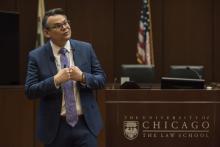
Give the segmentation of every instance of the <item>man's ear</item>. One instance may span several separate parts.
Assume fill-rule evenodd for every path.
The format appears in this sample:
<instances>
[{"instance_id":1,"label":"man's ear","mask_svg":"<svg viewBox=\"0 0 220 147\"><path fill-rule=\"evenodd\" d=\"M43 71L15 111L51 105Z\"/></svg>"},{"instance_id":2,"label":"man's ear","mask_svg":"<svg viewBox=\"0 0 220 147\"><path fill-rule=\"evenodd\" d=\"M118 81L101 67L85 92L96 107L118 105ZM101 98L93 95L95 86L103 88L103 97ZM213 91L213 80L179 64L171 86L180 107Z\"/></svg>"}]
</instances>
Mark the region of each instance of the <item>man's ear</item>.
<instances>
[{"instance_id":1,"label":"man's ear","mask_svg":"<svg viewBox=\"0 0 220 147\"><path fill-rule=\"evenodd\" d=\"M50 38L49 31L47 29L43 29L44 36L47 38Z\"/></svg>"}]
</instances>

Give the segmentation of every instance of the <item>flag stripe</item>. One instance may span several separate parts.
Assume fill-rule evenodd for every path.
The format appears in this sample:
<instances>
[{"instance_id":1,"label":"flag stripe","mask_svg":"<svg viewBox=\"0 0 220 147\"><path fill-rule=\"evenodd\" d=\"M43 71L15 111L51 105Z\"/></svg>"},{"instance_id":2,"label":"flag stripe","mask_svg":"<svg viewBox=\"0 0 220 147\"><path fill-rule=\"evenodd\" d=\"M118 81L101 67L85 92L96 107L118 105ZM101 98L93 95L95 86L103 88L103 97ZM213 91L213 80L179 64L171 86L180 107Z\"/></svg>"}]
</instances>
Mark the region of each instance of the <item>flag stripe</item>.
<instances>
[{"instance_id":1,"label":"flag stripe","mask_svg":"<svg viewBox=\"0 0 220 147\"><path fill-rule=\"evenodd\" d=\"M137 59L138 63L143 64L147 64L151 65L154 64L153 46L152 37L152 33L150 9L150 0L143 0L143 4L142 6L140 19L139 24L138 38L137 47Z\"/></svg>"}]
</instances>

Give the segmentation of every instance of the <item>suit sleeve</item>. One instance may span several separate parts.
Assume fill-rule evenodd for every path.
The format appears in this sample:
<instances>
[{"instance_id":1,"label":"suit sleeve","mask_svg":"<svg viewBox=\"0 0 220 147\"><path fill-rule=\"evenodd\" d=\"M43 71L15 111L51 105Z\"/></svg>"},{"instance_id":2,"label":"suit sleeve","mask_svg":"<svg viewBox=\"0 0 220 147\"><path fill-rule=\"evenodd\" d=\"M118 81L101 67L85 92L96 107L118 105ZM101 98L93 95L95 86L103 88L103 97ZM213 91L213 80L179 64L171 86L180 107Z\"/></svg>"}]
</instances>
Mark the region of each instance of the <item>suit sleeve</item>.
<instances>
[{"instance_id":1,"label":"suit sleeve","mask_svg":"<svg viewBox=\"0 0 220 147\"><path fill-rule=\"evenodd\" d=\"M104 88L106 81L106 76L100 64L99 60L98 60L94 51L91 45L89 43L90 52L88 56L90 57L88 57L90 60L91 72L84 72L86 81L86 85L85 87L93 89L97 89Z\"/></svg>"},{"instance_id":2,"label":"suit sleeve","mask_svg":"<svg viewBox=\"0 0 220 147\"><path fill-rule=\"evenodd\" d=\"M54 82L54 78L53 76L43 79L42 80L40 74L39 76L40 71L36 56L31 53L30 53L28 57L28 61L27 72L25 84L25 93L28 98L32 99L42 97L44 97L50 94L55 93L59 91L55 86Z\"/></svg>"}]
</instances>

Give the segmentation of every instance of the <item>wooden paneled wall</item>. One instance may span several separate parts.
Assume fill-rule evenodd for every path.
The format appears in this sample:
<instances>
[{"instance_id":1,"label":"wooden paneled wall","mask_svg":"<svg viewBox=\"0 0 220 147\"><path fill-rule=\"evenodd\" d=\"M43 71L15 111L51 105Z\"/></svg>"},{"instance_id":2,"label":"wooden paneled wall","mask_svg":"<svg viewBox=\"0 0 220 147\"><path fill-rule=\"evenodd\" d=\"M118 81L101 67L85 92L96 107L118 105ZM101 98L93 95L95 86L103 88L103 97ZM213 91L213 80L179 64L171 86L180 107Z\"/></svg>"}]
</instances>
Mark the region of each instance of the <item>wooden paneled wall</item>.
<instances>
[{"instance_id":1,"label":"wooden paneled wall","mask_svg":"<svg viewBox=\"0 0 220 147\"><path fill-rule=\"evenodd\" d=\"M24 95L24 88L21 86L0 86L0 113L1 117L0 122L0 146L3 147L35 147L35 121L34 117L35 117L34 103L31 103L33 102L27 100Z\"/></svg>"},{"instance_id":2,"label":"wooden paneled wall","mask_svg":"<svg viewBox=\"0 0 220 147\"><path fill-rule=\"evenodd\" d=\"M220 23L220 1L216 0L213 3L213 26L212 24L213 28L212 32L213 34L213 41L212 39L213 45L212 44L213 48L213 52L212 53L213 57L212 55L213 61L212 65L213 67L213 72L211 74L213 78L213 82L214 80L219 81L220 81L220 60L219 62L220 56L220 27L219 29Z\"/></svg>"},{"instance_id":3,"label":"wooden paneled wall","mask_svg":"<svg viewBox=\"0 0 220 147\"><path fill-rule=\"evenodd\" d=\"M166 73L168 67L172 64L184 64L205 65L205 76L207 80L212 80L211 74L213 71L213 50L214 52L213 43L213 27L214 23L213 16L214 16L213 11L213 5L212 1L206 0L186 0L182 1L168 0L170 2L164 3L163 18L163 50L163 67Z\"/></svg>"},{"instance_id":4,"label":"wooden paneled wall","mask_svg":"<svg viewBox=\"0 0 220 147\"><path fill-rule=\"evenodd\" d=\"M43 147L43 144L39 142L39 141L36 136L36 109L38 100L33 101L27 99L25 95L24 94L24 86L0 86L0 116L1 114L0 123L0 146L3 147ZM104 90L100 90L96 92L97 99L102 113L101 112L104 121L105 120L105 116L104 95ZM103 129L101 133L98 137L98 141L99 147L105 147L105 129Z\"/></svg>"},{"instance_id":5,"label":"wooden paneled wall","mask_svg":"<svg viewBox=\"0 0 220 147\"><path fill-rule=\"evenodd\" d=\"M205 79L208 81L220 81L220 61L220 28L220 0L151 0L152 16L153 37L156 69L157 73L157 80L168 72L169 65L174 64L180 64L205 65ZM45 0L45 5L47 10L56 7L61 7L66 10L68 17L71 21L71 25L74 38L91 42L102 65L107 74L109 82L113 82L113 79L120 76L120 64L136 64L136 47L138 26L141 4L141 0L133 0L129 1L125 0L53 0ZM0 6L0 10L20 12L20 51L19 55L20 59L19 65L20 71L20 80L22 85L24 82L26 69L27 57L28 52L35 47L37 14L37 0L4 0ZM19 105L19 111L34 111L34 105L21 100L20 102L28 105L21 109ZM1 100L0 106L4 106ZM30 115L33 120L35 116ZM34 121L32 123L28 125L34 125ZM6 113L8 116L10 113Z\"/></svg>"},{"instance_id":6,"label":"wooden paneled wall","mask_svg":"<svg viewBox=\"0 0 220 147\"><path fill-rule=\"evenodd\" d=\"M219 36L220 32L219 25L220 2L217 0L165 0L151 0L152 15L153 37L156 69L157 71L157 80L168 72L168 67L172 64L205 65L205 77L207 81L220 81L220 72L218 60L220 56L219 49L220 45ZM113 83L113 79L120 76L120 64L136 64L136 48L138 25L141 4L141 0L132 1L122 0L73 0L65 0L61 1L57 0L46 0L45 5L47 10L56 7L61 7L65 9L70 20L73 32L72 36L77 39L88 41L92 43L99 58L108 76L108 81ZM36 28L37 0L26 1L24 0L8 0L1 3L0 10L16 11L20 13L20 60L20 82L24 82L25 73L27 58L27 52L35 47L36 33Z\"/></svg>"}]
</instances>

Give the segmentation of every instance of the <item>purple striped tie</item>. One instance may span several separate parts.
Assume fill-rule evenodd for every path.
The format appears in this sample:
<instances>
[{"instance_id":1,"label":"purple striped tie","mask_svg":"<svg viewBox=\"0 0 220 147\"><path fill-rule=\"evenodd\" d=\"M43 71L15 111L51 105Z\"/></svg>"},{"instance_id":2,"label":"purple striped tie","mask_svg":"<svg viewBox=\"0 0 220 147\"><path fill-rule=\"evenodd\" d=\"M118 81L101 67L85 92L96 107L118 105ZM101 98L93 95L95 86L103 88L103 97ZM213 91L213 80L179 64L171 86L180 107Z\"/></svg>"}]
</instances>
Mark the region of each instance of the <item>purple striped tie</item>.
<instances>
[{"instance_id":1,"label":"purple striped tie","mask_svg":"<svg viewBox=\"0 0 220 147\"><path fill-rule=\"evenodd\" d=\"M66 120L69 125L73 127L75 126L78 120L78 114L77 116L76 106L75 97L73 89L73 82L75 81L69 80L67 82L63 83L62 87L64 92L64 97L66 112ZM62 68L64 68L69 67L69 63L68 59L66 55L67 50L65 48L61 48L59 52L60 54L61 69Z\"/></svg>"}]
</instances>

